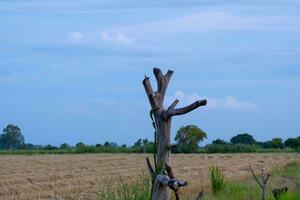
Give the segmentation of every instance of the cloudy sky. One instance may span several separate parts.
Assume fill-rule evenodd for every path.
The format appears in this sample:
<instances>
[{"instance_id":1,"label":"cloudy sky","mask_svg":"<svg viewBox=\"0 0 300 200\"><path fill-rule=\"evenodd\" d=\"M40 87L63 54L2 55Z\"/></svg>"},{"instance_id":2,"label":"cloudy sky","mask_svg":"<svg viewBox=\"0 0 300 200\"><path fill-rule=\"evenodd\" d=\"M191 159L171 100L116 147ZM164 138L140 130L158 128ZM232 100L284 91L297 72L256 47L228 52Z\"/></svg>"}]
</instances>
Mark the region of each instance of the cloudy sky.
<instances>
[{"instance_id":1,"label":"cloudy sky","mask_svg":"<svg viewBox=\"0 0 300 200\"><path fill-rule=\"evenodd\" d=\"M300 112L300 2L296 0L257 0L247 1L239 0L151 1L129 0L63 0L35 1L1 0L0 5L0 127L4 128L9 123L17 124L21 129L27 142L58 145L64 142L75 144L80 141L91 144L113 141L120 143L132 144L139 138L152 138L153 131L148 113L150 108L141 81L145 75L150 75L153 86L155 86L152 67L161 67L164 72L171 68L175 71L167 91L166 106L177 97L180 101L180 107L199 99L208 98L208 105L186 115L173 118L172 138L180 126L191 124L197 125L209 135L204 144L218 138L229 140L235 134L247 132L251 134L258 140L267 140L277 136L283 138L299 136L300 132L299 120Z\"/></svg>"}]
</instances>

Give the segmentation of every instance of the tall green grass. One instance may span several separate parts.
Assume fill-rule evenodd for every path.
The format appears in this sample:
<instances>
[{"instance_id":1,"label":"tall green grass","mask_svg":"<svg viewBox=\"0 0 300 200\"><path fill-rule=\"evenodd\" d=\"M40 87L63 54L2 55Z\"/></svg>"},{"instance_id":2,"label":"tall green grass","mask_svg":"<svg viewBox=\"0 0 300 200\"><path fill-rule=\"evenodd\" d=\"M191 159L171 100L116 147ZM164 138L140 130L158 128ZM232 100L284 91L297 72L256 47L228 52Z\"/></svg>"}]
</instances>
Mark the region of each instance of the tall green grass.
<instances>
[{"instance_id":1,"label":"tall green grass","mask_svg":"<svg viewBox=\"0 0 300 200\"><path fill-rule=\"evenodd\" d=\"M293 162L288 164L281 168L275 169L271 171L271 175L267 187L266 200L275 200L272 193L272 188L280 188L284 187L286 183L283 183L282 180L288 181L292 183L296 188L289 188L287 195L283 195L280 200L300 200L300 162ZM261 200L261 189L253 179L248 179L250 180L246 180L238 182L227 182L223 190L214 195L207 194L203 200Z\"/></svg>"},{"instance_id":2,"label":"tall green grass","mask_svg":"<svg viewBox=\"0 0 300 200\"><path fill-rule=\"evenodd\" d=\"M261 200L261 190L252 178L238 182L232 182L226 181L219 167L213 165L210 169L210 177L212 193L205 193L204 200ZM151 195L151 181L149 176L145 174L141 174L136 180L128 181L124 178L120 178L115 181L101 180L101 188L98 197L99 200L149 200ZM279 188L285 186L278 178L283 177L287 180L292 181L296 188L289 188L288 194L282 196L281 200L300 200L300 162L294 162L288 164L284 167L271 171L271 176L267 186L266 200L274 200L271 184ZM194 200L196 195L189 193L183 196L181 194L181 199L185 200L187 199Z\"/></svg>"},{"instance_id":3,"label":"tall green grass","mask_svg":"<svg viewBox=\"0 0 300 200\"><path fill-rule=\"evenodd\" d=\"M151 181L148 175L143 174L138 177L139 178L130 182L126 180L127 179L121 177L117 180L112 183L113 182L102 182L100 190L101 190L98 195L98 199L101 200L149 200L151 196Z\"/></svg>"},{"instance_id":4,"label":"tall green grass","mask_svg":"<svg viewBox=\"0 0 300 200\"><path fill-rule=\"evenodd\" d=\"M214 195L215 194L216 194L223 190L223 189L225 185L224 176L221 171L219 167L217 166L211 166L209 170L210 171L210 175L209 177L210 179L211 189Z\"/></svg>"},{"instance_id":5,"label":"tall green grass","mask_svg":"<svg viewBox=\"0 0 300 200\"><path fill-rule=\"evenodd\" d=\"M300 192L296 192L298 193L288 193L288 194L281 197L281 200L300 200Z\"/></svg>"}]
</instances>

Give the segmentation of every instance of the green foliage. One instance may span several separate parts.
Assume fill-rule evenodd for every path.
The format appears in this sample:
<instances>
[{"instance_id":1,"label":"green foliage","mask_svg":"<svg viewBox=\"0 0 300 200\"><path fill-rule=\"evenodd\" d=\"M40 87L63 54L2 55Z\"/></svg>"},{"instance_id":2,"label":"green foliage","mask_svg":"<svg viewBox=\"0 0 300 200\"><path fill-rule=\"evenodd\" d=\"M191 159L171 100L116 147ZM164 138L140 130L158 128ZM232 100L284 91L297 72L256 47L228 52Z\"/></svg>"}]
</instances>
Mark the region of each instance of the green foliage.
<instances>
[{"instance_id":1,"label":"green foliage","mask_svg":"<svg viewBox=\"0 0 300 200\"><path fill-rule=\"evenodd\" d=\"M78 153L133 153L132 149L129 148L125 148L121 146L106 146L104 145L96 147L97 146L91 145L83 145L85 146L80 146L75 148L75 152Z\"/></svg>"},{"instance_id":2,"label":"green foliage","mask_svg":"<svg viewBox=\"0 0 300 200\"><path fill-rule=\"evenodd\" d=\"M207 153L242 153L257 152L258 150L257 146L253 145L249 145L237 144L236 145L230 144L210 144L205 146L205 149Z\"/></svg>"},{"instance_id":3,"label":"green foliage","mask_svg":"<svg viewBox=\"0 0 300 200\"><path fill-rule=\"evenodd\" d=\"M300 161L296 162L292 162L287 164L287 165L282 168L277 169L275 172L277 175L291 180L294 182L297 187L296 189L299 191L300 191Z\"/></svg>"},{"instance_id":4,"label":"green foliage","mask_svg":"<svg viewBox=\"0 0 300 200\"><path fill-rule=\"evenodd\" d=\"M138 139L134 144L133 146L136 147L142 146L142 139Z\"/></svg>"},{"instance_id":5,"label":"green foliage","mask_svg":"<svg viewBox=\"0 0 300 200\"><path fill-rule=\"evenodd\" d=\"M120 180L112 182L110 181L101 181L100 185L102 188L98 196L98 200L149 200L151 192L151 181L149 177L145 175L141 175L137 180L130 183L124 179L120 178ZM260 197L261 189L257 185L257 183L253 180L244 180L240 182L224 182L224 176L223 179L223 184L220 184L222 177L221 172L218 167L214 167L214 169L211 168L210 173L213 169L214 178L216 185L223 185L219 191L215 193L205 193L204 200L261 200L261 195ZM281 200L299 200L300 194L300 163L298 162L288 163L284 168L278 168L272 171L272 179L269 180L272 181L279 180L272 184L278 185L283 184L280 177L284 177L286 181L287 180L292 180L294 185L297 187L293 190L289 190L287 195L282 196ZM271 189L268 189L266 195L266 200L274 200L273 193L272 195ZM189 194L186 196L182 196L182 200L183 199L195 200L195 194Z\"/></svg>"},{"instance_id":6,"label":"green foliage","mask_svg":"<svg viewBox=\"0 0 300 200\"><path fill-rule=\"evenodd\" d=\"M248 134L249 133L245 133L243 134L239 134L231 138L230 142L233 144L241 144L252 145L256 143L256 142L252 135Z\"/></svg>"},{"instance_id":7,"label":"green foliage","mask_svg":"<svg viewBox=\"0 0 300 200\"><path fill-rule=\"evenodd\" d=\"M4 127L3 132L0 136L0 149L18 149L23 148L25 147L25 143L24 138L19 127L15 125L11 124L10 124L5 128Z\"/></svg>"},{"instance_id":8,"label":"green foliage","mask_svg":"<svg viewBox=\"0 0 300 200\"><path fill-rule=\"evenodd\" d=\"M289 193L285 195L284 194L281 198L281 200L299 200L300 198L300 192L296 193Z\"/></svg>"},{"instance_id":9,"label":"green foliage","mask_svg":"<svg viewBox=\"0 0 300 200\"><path fill-rule=\"evenodd\" d=\"M284 146L281 138L273 138L271 142L272 142L272 147L275 148L283 148Z\"/></svg>"},{"instance_id":10,"label":"green foliage","mask_svg":"<svg viewBox=\"0 0 300 200\"><path fill-rule=\"evenodd\" d=\"M297 187L293 189L289 188L288 194L282 196L281 200L299 200L300 194L300 162L292 162L281 168L277 168L271 171L271 175L272 174L267 187L266 200L275 200L272 193L271 186L273 184L279 187L283 187L282 178L286 181L292 181L291 183ZM223 190L218 193L213 195L207 194L204 199L207 200L261 200L261 188L257 187L257 183L253 180L245 180L240 182L227 182Z\"/></svg>"},{"instance_id":11,"label":"green foliage","mask_svg":"<svg viewBox=\"0 0 300 200\"><path fill-rule=\"evenodd\" d=\"M84 148L85 146L86 145L82 142L80 142L76 144L75 147L78 148Z\"/></svg>"},{"instance_id":12,"label":"green foliage","mask_svg":"<svg viewBox=\"0 0 300 200\"><path fill-rule=\"evenodd\" d=\"M209 170L210 172L210 179L211 189L214 195L215 194L216 194L223 190L225 186L224 176L221 172L220 168L217 166L211 166Z\"/></svg>"},{"instance_id":13,"label":"green foliage","mask_svg":"<svg viewBox=\"0 0 300 200\"><path fill-rule=\"evenodd\" d=\"M127 180L120 177L119 180L115 181L114 180L114 184L111 184L111 182L107 182L104 180L102 181L101 186L102 187L98 197L99 200L149 200L151 195L151 182L150 178L146 175L142 174L138 179L133 182L129 183Z\"/></svg>"},{"instance_id":14,"label":"green foliage","mask_svg":"<svg viewBox=\"0 0 300 200\"><path fill-rule=\"evenodd\" d=\"M257 145L258 145L262 148L269 149L269 148L273 148L272 141L266 141L264 142L258 142Z\"/></svg>"},{"instance_id":15,"label":"green foliage","mask_svg":"<svg viewBox=\"0 0 300 200\"><path fill-rule=\"evenodd\" d=\"M49 144L45 146L44 145L43 149L48 150L54 150L59 149L55 146L53 146Z\"/></svg>"},{"instance_id":16,"label":"green foliage","mask_svg":"<svg viewBox=\"0 0 300 200\"><path fill-rule=\"evenodd\" d=\"M191 153L196 153L199 147L198 145L200 141L207 137L206 133L204 132L199 128L195 125L190 125L182 127L177 131L177 133L175 137L175 141L179 141L182 134L185 134L185 140L176 148L178 148L177 150L178 152Z\"/></svg>"},{"instance_id":17,"label":"green foliage","mask_svg":"<svg viewBox=\"0 0 300 200\"><path fill-rule=\"evenodd\" d=\"M221 139L217 139L213 141L212 140L212 144L221 144L222 145L227 144L229 143Z\"/></svg>"},{"instance_id":18,"label":"green foliage","mask_svg":"<svg viewBox=\"0 0 300 200\"><path fill-rule=\"evenodd\" d=\"M3 154L3 155L8 154L20 154L27 155L44 154L74 154L77 152L73 149L54 149L50 150L41 148L39 149L26 149L8 150L2 150L0 151L0 155Z\"/></svg>"},{"instance_id":19,"label":"green foliage","mask_svg":"<svg viewBox=\"0 0 300 200\"><path fill-rule=\"evenodd\" d=\"M246 182L228 182L222 191L216 194L206 196L205 200L261 200L260 194L261 192L259 188L255 185L249 184Z\"/></svg>"},{"instance_id":20,"label":"green foliage","mask_svg":"<svg viewBox=\"0 0 300 200\"><path fill-rule=\"evenodd\" d=\"M69 144L65 143L64 143L60 145L60 149L68 149L72 148Z\"/></svg>"},{"instance_id":21,"label":"green foliage","mask_svg":"<svg viewBox=\"0 0 300 200\"><path fill-rule=\"evenodd\" d=\"M149 139L138 139L131 148L132 152L137 153L153 153L154 145L154 143L153 142L148 140Z\"/></svg>"},{"instance_id":22,"label":"green foliage","mask_svg":"<svg viewBox=\"0 0 300 200\"><path fill-rule=\"evenodd\" d=\"M298 138L288 138L284 143L285 146L290 147L294 149L300 149L300 137L296 137Z\"/></svg>"},{"instance_id":23,"label":"green foliage","mask_svg":"<svg viewBox=\"0 0 300 200\"><path fill-rule=\"evenodd\" d=\"M4 133L0 135L0 154L25 154L29 155L36 154L63 154L67 153L71 154L76 153L154 153L156 148L154 142L147 139L138 139L133 146L127 146L126 144L120 145L114 142L106 142L103 144L87 145L82 142L77 143L74 147L66 143L64 143L57 147L50 144L45 146L41 145L36 145L29 143L24 144L24 138L19 128L13 125L9 125L4 129ZM217 139L203 148L199 148L198 143L207 137L205 133L195 125L188 125L190 126L181 127L178 131L175 139L178 143L181 134L185 132L186 140L179 145L171 148L172 153L237 153L260 152L293 152L297 151L300 152L300 137L288 139L283 143L281 138L275 138L271 141L261 142L255 142L255 145L239 144L242 143L252 143L255 141L251 135L247 134L241 134L234 137L230 140L235 143L238 141L240 142L236 144L229 143L221 139Z\"/></svg>"},{"instance_id":24,"label":"green foliage","mask_svg":"<svg viewBox=\"0 0 300 200\"><path fill-rule=\"evenodd\" d=\"M96 148L99 148L103 146L103 145L98 143L97 145L96 143Z\"/></svg>"}]
</instances>

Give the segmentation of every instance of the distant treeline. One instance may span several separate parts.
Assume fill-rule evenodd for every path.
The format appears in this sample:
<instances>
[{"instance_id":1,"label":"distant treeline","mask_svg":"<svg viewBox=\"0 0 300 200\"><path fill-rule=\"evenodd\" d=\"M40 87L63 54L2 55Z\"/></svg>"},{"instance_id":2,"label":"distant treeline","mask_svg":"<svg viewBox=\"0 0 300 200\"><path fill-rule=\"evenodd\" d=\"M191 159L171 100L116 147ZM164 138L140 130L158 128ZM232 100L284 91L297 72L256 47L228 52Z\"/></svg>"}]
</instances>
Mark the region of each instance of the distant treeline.
<instances>
[{"instance_id":1,"label":"distant treeline","mask_svg":"<svg viewBox=\"0 0 300 200\"><path fill-rule=\"evenodd\" d=\"M206 138L206 134L201 129L194 125L188 125L179 129L176 135L175 140L178 144L170 146L173 153L229 153L264 152L289 152L300 151L300 137L290 138L284 141L280 138L274 138L270 141L260 142L256 141L253 136L247 133L239 134L231 138L231 140L227 141L220 139L216 139L210 144L200 147L199 142ZM41 154L56 153L60 154L67 153L71 154L82 153L153 153L154 147L154 142L147 139L138 139L132 146L127 146L126 144L120 145L114 142L106 142L102 144L90 145L79 142L74 146L64 143L59 146L47 145L37 145L26 143L19 127L11 124L5 128L0 136L0 154L12 153L19 154ZM181 142L181 136L184 132L186 138Z\"/></svg>"}]
</instances>

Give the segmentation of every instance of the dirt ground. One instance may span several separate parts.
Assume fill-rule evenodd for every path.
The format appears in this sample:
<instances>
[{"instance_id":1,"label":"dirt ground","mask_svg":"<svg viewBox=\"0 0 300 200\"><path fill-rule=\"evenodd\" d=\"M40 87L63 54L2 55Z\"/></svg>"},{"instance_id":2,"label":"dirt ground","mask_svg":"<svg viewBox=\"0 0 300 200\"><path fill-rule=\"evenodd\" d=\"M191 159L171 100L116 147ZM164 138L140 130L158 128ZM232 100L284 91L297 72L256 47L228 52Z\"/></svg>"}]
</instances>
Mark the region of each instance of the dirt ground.
<instances>
[{"instance_id":1,"label":"dirt ground","mask_svg":"<svg viewBox=\"0 0 300 200\"><path fill-rule=\"evenodd\" d=\"M147 175L145 160L146 156L152 157L152 155L140 154L82 154L78 155L35 155L31 156L21 155L0 155L0 199L5 200L18 199L23 200L46 199L97 199L97 193L102 189L101 185L105 182L112 182L123 176L128 180L133 180L143 173ZM172 155L172 164L176 177L186 179L189 183L189 191L199 191L199 188L207 184L208 179L208 168L212 165L216 165L220 167L228 180L237 179L244 179L250 176L249 167L251 164L252 168L258 170L264 167L267 169L279 167L284 165L288 162L296 160L300 160L300 154L290 153L262 153L250 154L183 154Z\"/></svg>"}]
</instances>

